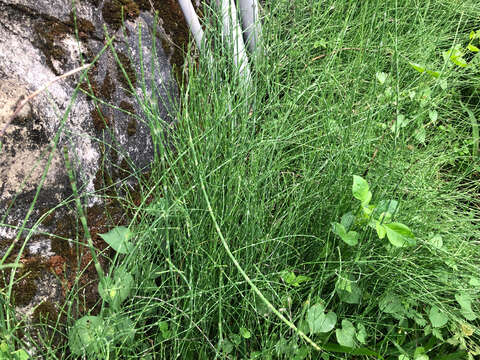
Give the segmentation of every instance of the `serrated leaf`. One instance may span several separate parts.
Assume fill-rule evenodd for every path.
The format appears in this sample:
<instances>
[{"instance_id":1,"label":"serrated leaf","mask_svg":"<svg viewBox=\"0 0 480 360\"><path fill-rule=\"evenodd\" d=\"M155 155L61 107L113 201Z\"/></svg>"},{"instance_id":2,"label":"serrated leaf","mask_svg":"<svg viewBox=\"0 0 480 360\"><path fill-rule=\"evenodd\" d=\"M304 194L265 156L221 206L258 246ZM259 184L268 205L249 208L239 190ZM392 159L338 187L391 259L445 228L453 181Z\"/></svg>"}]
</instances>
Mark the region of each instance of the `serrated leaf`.
<instances>
[{"instance_id":1,"label":"serrated leaf","mask_svg":"<svg viewBox=\"0 0 480 360\"><path fill-rule=\"evenodd\" d=\"M330 312L327 314L324 313L324 306L321 304L315 304L309 308L306 315L306 319L310 329L310 332L314 334L328 332L332 330L335 326L337 318L335 312Z\"/></svg>"},{"instance_id":2,"label":"serrated leaf","mask_svg":"<svg viewBox=\"0 0 480 360\"><path fill-rule=\"evenodd\" d=\"M107 233L103 234L99 234L105 242L109 244L115 251L122 254L126 254L130 252L133 248L132 244L129 241L132 235L132 234L128 228L123 226L118 226L113 229Z\"/></svg>"},{"instance_id":3,"label":"serrated leaf","mask_svg":"<svg viewBox=\"0 0 480 360\"><path fill-rule=\"evenodd\" d=\"M409 62L409 64L412 68L421 73L425 72L426 68L423 66L419 64L411 62Z\"/></svg>"},{"instance_id":4,"label":"serrated leaf","mask_svg":"<svg viewBox=\"0 0 480 360\"><path fill-rule=\"evenodd\" d=\"M442 327L447 324L448 320L448 316L443 313L438 307L434 306L432 306L429 313L429 318L433 328L438 328Z\"/></svg>"},{"instance_id":5,"label":"serrated leaf","mask_svg":"<svg viewBox=\"0 0 480 360\"><path fill-rule=\"evenodd\" d=\"M361 201L363 206L367 206L370 201L372 197L372 195L370 191L369 190L369 186L366 180L359 176L355 175L354 174L353 179L352 192L354 197L359 200Z\"/></svg>"},{"instance_id":6,"label":"serrated leaf","mask_svg":"<svg viewBox=\"0 0 480 360\"><path fill-rule=\"evenodd\" d=\"M387 78L388 74L387 74L383 72L377 72L376 75L376 77L379 82L379 83L383 85L385 82Z\"/></svg>"},{"instance_id":7,"label":"serrated leaf","mask_svg":"<svg viewBox=\"0 0 480 360\"><path fill-rule=\"evenodd\" d=\"M436 337L438 339L444 341L443 336L441 330L442 329L436 328L432 328L432 335Z\"/></svg>"},{"instance_id":8,"label":"serrated leaf","mask_svg":"<svg viewBox=\"0 0 480 360\"><path fill-rule=\"evenodd\" d=\"M337 342L342 346L353 348L355 344L355 334L356 332L354 327L352 323L348 320L344 319L343 321L342 319L342 328L340 329L336 329L335 333L336 333Z\"/></svg>"},{"instance_id":9,"label":"serrated leaf","mask_svg":"<svg viewBox=\"0 0 480 360\"><path fill-rule=\"evenodd\" d=\"M400 247L415 246L416 244L415 238L412 232L406 225L399 223L391 223L385 225L386 230L388 239L392 245L396 247Z\"/></svg>"}]
</instances>

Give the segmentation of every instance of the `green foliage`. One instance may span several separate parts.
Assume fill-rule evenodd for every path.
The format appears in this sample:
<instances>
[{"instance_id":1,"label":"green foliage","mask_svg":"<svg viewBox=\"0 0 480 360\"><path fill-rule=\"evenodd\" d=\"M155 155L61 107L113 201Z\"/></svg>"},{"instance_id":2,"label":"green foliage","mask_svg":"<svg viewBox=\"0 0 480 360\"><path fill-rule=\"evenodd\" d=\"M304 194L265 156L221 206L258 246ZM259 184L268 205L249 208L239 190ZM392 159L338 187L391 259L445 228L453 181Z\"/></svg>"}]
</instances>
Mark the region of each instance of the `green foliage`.
<instances>
[{"instance_id":1,"label":"green foliage","mask_svg":"<svg viewBox=\"0 0 480 360\"><path fill-rule=\"evenodd\" d=\"M135 328L133 322L127 317L121 314L121 305L129 296L134 284L134 279L131 273L127 272L124 268L120 267L112 268L110 274L101 278L98 285L98 291L101 297L110 307L104 309L100 315L96 316L87 315L75 321L74 325L69 331L68 343L72 352L77 355L85 355L95 357L101 357L106 348L122 342L131 342L135 334ZM105 234L98 234L115 250L121 254L127 254L134 249L129 242L131 234L127 227L118 227ZM168 326L165 330L165 324L158 325L163 335L168 333Z\"/></svg>"},{"instance_id":2,"label":"green foliage","mask_svg":"<svg viewBox=\"0 0 480 360\"><path fill-rule=\"evenodd\" d=\"M361 209L354 219L353 223L358 224L365 224L375 229L379 238L383 239L386 235L390 243L395 247L406 247L415 246L416 242L414 234L406 225L396 222L391 222L391 220L398 210L398 201L394 200L382 200L376 205L369 205L372 197L367 181L360 176L354 175L353 180L352 191L353 195L356 199L361 201ZM340 237L344 242L351 246L357 245L360 234L356 231L347 231L344 225L339 223L332 223L334 233ZM343 216L350 216L350 212ZM364 227L359 229L366 229Z\"/></svg>"}]
</instances>

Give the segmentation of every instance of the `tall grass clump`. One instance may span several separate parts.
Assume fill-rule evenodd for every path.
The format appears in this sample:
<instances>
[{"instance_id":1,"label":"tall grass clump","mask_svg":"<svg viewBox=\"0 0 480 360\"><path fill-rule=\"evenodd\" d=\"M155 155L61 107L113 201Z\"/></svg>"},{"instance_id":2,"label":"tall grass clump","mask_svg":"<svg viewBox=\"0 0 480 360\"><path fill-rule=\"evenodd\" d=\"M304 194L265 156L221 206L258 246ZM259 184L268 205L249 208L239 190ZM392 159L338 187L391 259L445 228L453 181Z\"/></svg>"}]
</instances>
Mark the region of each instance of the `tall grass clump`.
<instances>
[{"instance_id":1,"label":"tall grass clump","mask_svg":"<svg viewBox=\"0 0 480 360\"><path fill-rule=\"evenodd\" d=\"M127 269L136 281L132 296L121 307L135 328L135 336L108 350L111 358L192 359L355 359L364 358L411 359L473 358L478 352L478 308L480 276L478 160L472 155L472 124L461 103L478 117L478 104L472 95L467 102L465 92L474 89L475 68L461 72L443 54L459 44L463 47L476 23L475 3L440 0L421 2L411 0L321 1L295 0L264 4L263 13L264 58L251 63L251 87L246 90L234 64L234 56L220 35L219 18L205 7L205 53L199 56L193 51L186 54L185 80L176 109L176 121L168 126L157 115L155 101L145 98L142 104L151 127L156 152L148 180L141 182L142 204L132 207L135 214L131 228L136 248L121 260L122 269ZM413 246L396 246L367 225L372 218L361 216L368 204L361 205L352 193L353 175L366 179L374 204L399 202L390 219L414 232ZM332 223L344 223L344 214L356 219L347 226L357 232L357 242L347 243L332 231ZM317 351L299 336L303 331L322 349ZM279 315L296 326L290 327Z\"/></svg>"},{"instance_id":2,"label":"tall grass clump","mask_svg":"<svg viewBox=\"0 0 480 360\"><path fill-rule=\"evenodd\" d=\"M159 358L205 359L216 358L317 358L321 355L301 341L297 332L285 325L253 290L229 256L221 240L223 236L237 262L261 293L278 311L321 346L323 358L353 358L354 354L390 358L439 358L444 355L473 356L478 350L477 316L479 276L478 184L473 181L478 174L471 155L452 151L472 135L467 116L461 112L459 82L470 82L442 58L442 52L463 41L474 25L473 4L444 1L419 2L403 1L301 1L267 4L264 9L265 57L253 66L251 91L243 91L231 57L218 36L213 14L206 15L206 47L212 49L213 62L187 55L188 82L182 90L175 124L165 137L162 120L149 113L158 152L149 185L144 187L145 201L137 208L136 253L126 259L138 279L136 294L126 308L137 327L138 346ZM374 230L360 226L359 243L352 247L333 234L331 225L349 211L357 214L358 205L351 192L353 175L361 175L369 182L375 204L382 199L396 199L400 206L393 219L409 226L415 236L415 246L396 248L385 239L380 240ZM336 316L330 330L321 331L317 321L332 321L320 308ZM416 71L412 63L441 71L439 77ZM138 348L122 349L132 356Z\"/></svg>"}]
</instances>

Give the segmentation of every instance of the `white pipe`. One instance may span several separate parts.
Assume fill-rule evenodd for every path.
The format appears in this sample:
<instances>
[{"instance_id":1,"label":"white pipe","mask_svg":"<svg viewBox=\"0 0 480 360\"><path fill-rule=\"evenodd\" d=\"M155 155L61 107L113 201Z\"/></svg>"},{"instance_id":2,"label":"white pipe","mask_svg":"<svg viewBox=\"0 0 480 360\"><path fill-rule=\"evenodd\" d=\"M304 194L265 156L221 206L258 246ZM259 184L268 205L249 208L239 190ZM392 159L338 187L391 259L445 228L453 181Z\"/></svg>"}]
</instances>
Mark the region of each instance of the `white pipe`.
<instances>
[{"instance_id":1,"label":"white pipe","mask_svg":"<svg viewBox=\"0 0 480 360\"><path fill-rule=\"evenodd\" d=\"M178 0L179 4L181 8L185 18L188 26L193 36L198 48L202 51L204 43L202 43L203 37L203 30L200 24L198 17L190 0Z\"/></svg>"},{"instance_id":2,"label":"white pipe","mask_svg":"<svg viewBox=\"0 0 480 360\"><path fill-rule=\"evenodd\" d=\"M223 27L223 36L229 46L233 45L233 50L234 54L233 58L235 66L238 68L240 78L247 88L251 82L251 77L247 54L245 49L245 45L243 40L242 31L239 24L235 2L235 0L217 0L217 5L220 1L220 10L222 15Z\"/></svg>"},{"instance_id":3,"label":"white pipe","mask_svg":"<svg viewBox=\"0 0 480 360\"><path fill-rule=\"evenodd\" d=\"M261 43L262 29L260 20L259 15L259 5L257 0L238 0L241 20L242 20L242 27L244 31L246 37L245 42L250 53L254 55L254 57L259 55L261 52Z\"/></svg>"}]
</instances>

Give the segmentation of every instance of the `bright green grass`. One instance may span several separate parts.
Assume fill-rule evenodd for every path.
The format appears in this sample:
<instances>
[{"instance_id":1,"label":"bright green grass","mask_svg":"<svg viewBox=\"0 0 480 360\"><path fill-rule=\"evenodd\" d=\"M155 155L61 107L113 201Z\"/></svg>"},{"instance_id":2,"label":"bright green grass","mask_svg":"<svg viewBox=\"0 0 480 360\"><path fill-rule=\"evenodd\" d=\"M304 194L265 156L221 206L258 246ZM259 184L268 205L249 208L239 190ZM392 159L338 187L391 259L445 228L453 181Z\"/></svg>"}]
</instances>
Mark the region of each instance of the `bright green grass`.
<instances>
[{"instance_id":1,"label":"bright green grass","mask_svg":"<svg viewBox=\"0 0 480 360\"><path fill-rule=\"evenodd\" d=\"M216 48L213 67L201 62L197 72L189 61L187 86L183 90L175 127L168 139L172 146L165 147L161 136L153 135L159 147L150 179L142 184L145 201L139 208L134 227L137 244L136 252L124 259L124 265L135 274L138 288L123 308L137 328L135 340L109 350L109 358L194 359L226 358L231 359L292 359L303 344L295 333L277 318L255 294L229 258L212 221L212 213L235 258L264 296L292 322L300 326L309 305L323 301L338 317L336 329L344 319L365 326L368 336L366 347L392 360L407 354L412 358L416 347L424 346L431 359L458 351L458 346L449 345L436 337L449 338L457 333L471 350L478 341L477 321L469 322L475 333L468 337L460 326L466 322L454 297L462 291L473 296L473 311L478 310L478 285L471 280L480 276L479 182L471 149L471 126L467 115L461 111L458 86L478 80L478 73L465 76L455 69L446 67L441 54L458 41L465 41L478 22L474 1L310 1L279 1L266 7L264 30L267 57L255 68L254 90L246 94L239 90L227 58ZM417 247L389 251L372 230L364 231L356 248L347 246L331 232L331 224L357 205L351 194L352 175L364 175L370 184L374 201L392 198L400 201L401 210L396 220L408 225L417 237ZM400 130L396 138L390 127L398 114L426 119L430 110L438 111L438 122L425 126L425 142L417 139L413 122ZM354 306L340 301L334 289L338 277L351 275L362 291L362 302ZM388 296L396 298L404 309L410 309L418 320L381 311L378 303ZM428 333L430 306L437 306L450 320L434 337ZM409 61L445 70L449 85L443 90L437 79L413 70ZM284 283L279 274L286 270L312 278L296 287ZM401 94L412 90L417 93L428 86L433 91L425 106ZM153 131L164 125L146 98L145 105ZM324 336L312 335L313 340L324 347L337 344L334 331ZM428 242L435 235L442 235L443 247L438 250ZM330 352L330 359L360 359L341 352ZM376 78L378 72L389 74L383 86ZM248 340L238 336L244 327L252 334ZM309 348L307 358L318 359L321 355ZM162 335L160 323L167 322L169 334ZM389 85L393 91L390 100L382 97Z\"/></svg>"}]
</instances>

